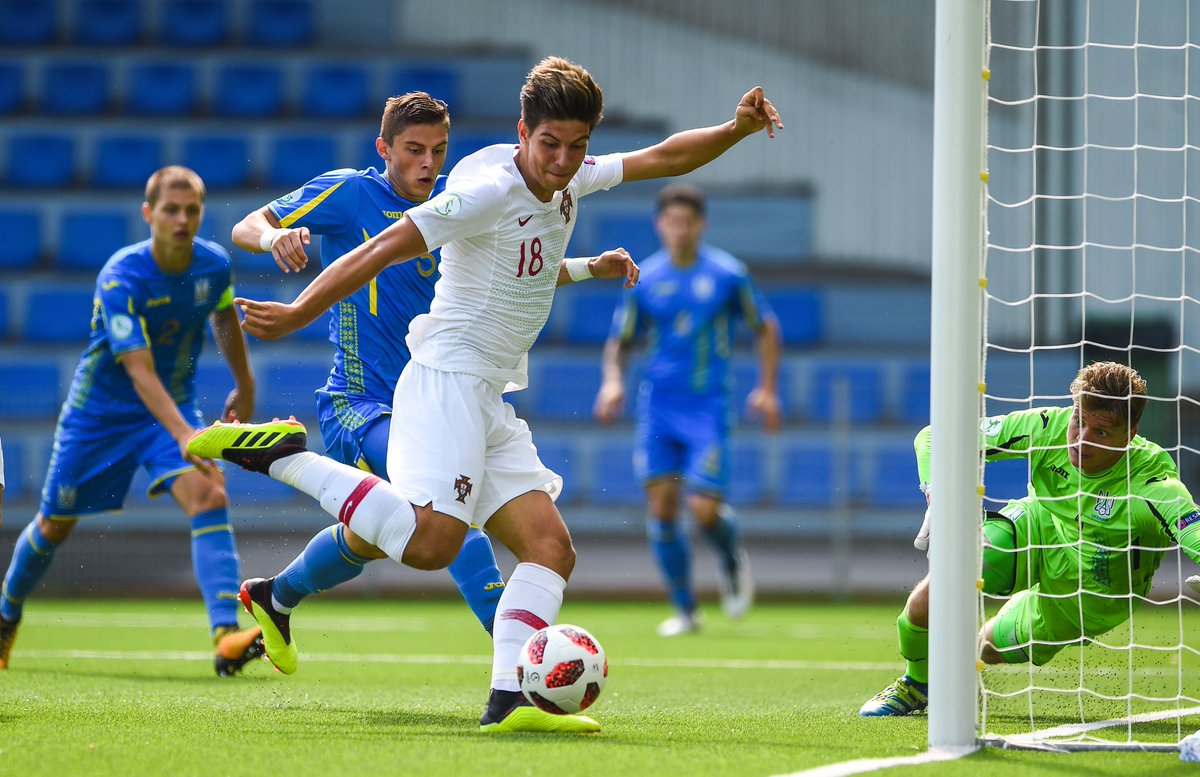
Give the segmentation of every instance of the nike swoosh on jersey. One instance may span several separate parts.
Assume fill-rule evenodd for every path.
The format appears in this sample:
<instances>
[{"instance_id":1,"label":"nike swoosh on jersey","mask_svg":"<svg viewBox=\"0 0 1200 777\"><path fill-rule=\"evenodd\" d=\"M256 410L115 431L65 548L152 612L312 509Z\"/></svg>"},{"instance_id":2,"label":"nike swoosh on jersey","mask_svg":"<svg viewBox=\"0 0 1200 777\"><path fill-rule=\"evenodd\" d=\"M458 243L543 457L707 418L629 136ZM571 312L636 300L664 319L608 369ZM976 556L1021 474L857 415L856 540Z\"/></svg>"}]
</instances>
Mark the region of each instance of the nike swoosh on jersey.
<instances>
[{"instance_id":1,"label":"nike swoosh on jersey","mask_svg":"<svg viewBox=\"0 0 1200 777\"><path fill-rule=\"evenodd\" d=\"M518 218L518 223L520 227L525 226L532 217L531 215L524 218L525 219Z\"/></svg>"}]
</instances>

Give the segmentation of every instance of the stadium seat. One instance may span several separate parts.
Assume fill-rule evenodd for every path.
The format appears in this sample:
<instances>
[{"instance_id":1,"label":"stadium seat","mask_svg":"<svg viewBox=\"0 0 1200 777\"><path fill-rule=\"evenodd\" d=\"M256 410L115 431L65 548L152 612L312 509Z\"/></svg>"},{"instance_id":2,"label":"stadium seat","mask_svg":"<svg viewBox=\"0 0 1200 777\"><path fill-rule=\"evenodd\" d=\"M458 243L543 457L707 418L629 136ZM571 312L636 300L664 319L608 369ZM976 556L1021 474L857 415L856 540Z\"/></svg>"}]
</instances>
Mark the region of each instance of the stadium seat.
<instances>
[{"instance_id":1,"label":"stadium seat","mask_svg":"<svg viewBox=\"0 0 1200 777\"><path fill-rule=\"evenodd\" d=\"M536 410L537 417L542 418L590 423L594 401L601 382L601 361L597 356L584 359L569 358L543 359L535 376L531 376L531 389L537 392L536 400L529 403L530 416Z\"/></svg>"},{"instance_id":2,"label":"stadium seat","mask_svg":"<svg viewBox=\"0 0 1200 777\"><path fill-rule=\"evenodd\" d=\"M0 44L12 46L37 46L53 43L57 35L57 12L61 4L42 0L0 0Z\"/></svg>"},{"instance_id":3,"label":"stadium seat","mask_svg":"<svg viewBox=\"0 0 1200 777\"><path fill-rule=\"evenodd\" d=\"M179 61L138 61L131 65L129 71L129 86L126 108L129 112L137 115L178 117L191 113L196 109L198 100L196 72L192 65Z\"/></svg>"},{"instance_id":4,"label":"stadium seat","mask_svg":"<svg viewBox=\"0 0 1200 777\"><path fill-rule=\"evenodd\" d=\"M645 497L641 481L635 474L633 466L633 440L613 441L605 440L597 444L592 452L591 473L586 486L587 500L594 504L612 506L645 507Z\"/></svg>"},{"instance_id":5,"label":"stadium seat","mask_svg":"<svg viewBox=\"0 0 1200 777\"><path fill-rule=\"evenodd\" d=\"M266 174L266 182L273 186L296 187L320 172L338 169L340 165L334 138L327 135L280 135L275 138L271 146Z\"/></svg>"},{"instance_id":6,"label":"stadium seat","mask_svg":"<svg viewBox=\"0 0 1200 777\"><path fill-rule=\"evenodd\" d=\"M1029 478L1029 466L1026 458L987 462L984 472L984 510L998 510L1010 500L1024 498L1027 494L1027 486Z\"/></svg>"},{"instance_id":7,"label":"stadium seat","mask_svg":"<svg viewBox=\"0 0 1200 777\"><path fill-rule=\"evenodd\" d=\"M92 317L94 290L89 286L71 287L32 290L27 296L21 334L21 341L35 343L64 343L81 344L87 341Z\"/></svg>"},{"instance_id":8,"label":"stadium seat","mask_svg":"<svg viewBox=\"0 0 1200 777\"><path fill-rule=\"evenodd\" d=\"M14 61L0 62L0 114L11 114L19 112L25 108L26 98L24 80L24 69L21 63Z\"/></svg>"},{"instance_id":9,"label":"stadium seat","mask_svg":"<svg viewBox=\"0 0 1200 777\"><path fill-rule=\"evenodd\" d=\"M871 472L865 479L863 495L870 504L881 507L899 507L922 511L925 507L925 498L918 488L919 480L914 451L911 444L898 444L878 447L869 457L872 462Z\"/></svg>"},{"instance_id":10,"label":"stadium seat","mask_svg":"<svg viewBox=\"0 0 1200 777\"><path fill-rule=\"evenodd\" d=\"M458 76L452 69L442 67L415 65L404 65L392 71L389 95L397 95L415 91L424 91L448 104L453 116L458 102ZM466 112L465 108L458 112Z\"/></svg>"},{"instance_id":11,"label":"stadium seat","mask_svg":"<svg viewBox=\"0 0 1200 777\"><path fill-rule=\"evenodd\" d=\"M207 421L219 420L227 396L234 386L233 378L225 363L219 356L214 359L201 359L196 369L195 384L196 389L195 400L197 405ZM215 353L215 349L206 348L205 353Z\"/></svg>"},{"instance_id":12,"label":"stadium seat","mask_svg":"<svg viewBox=\"0 0 1200 777\"><path fill-rule=\"evenodd\" d=\"M143 12L141 0L80 0L76 7L71 38L74 43L80 45L127 46L139 43L142 35Z\"/></svg>"},{"instance_id":13,"label":"stadium seat","mask_svg":"<svg viewBox=\"0 0 1200 777\"><path fill-rule=\"evenodd\" d=\"M898 415L900 420L911 423L924 425L930 422L930 367L928 362L923 361L906 364L902 367L900 404Z\"/></svg>"},{"instance_id":14,"label":"stadium seat","mask_svg":"<svg viewBox=\"0 0 1200 777\"><path fill-rule=\"evenodd\" d=\"M455 130L451 132L444 170L448 171L463 158L487 146L504 143L516 143L515 133L508 128L500 130L487 131L475 130ZM450 108L451 117L455 117L455 110L452 104Z\"/></svg>"},{"instance_id":15,"label":"stadium seat","mask_svg":"<svg viewBox=\"0 0 1200 777\"><path fill-rule=\"evenodd\" d=\"M536 441L537 453L542 463L563 478L563 493L558 500L559 504L582 501L585 492L582 483L579 479L582 468L579 458L578 447L570 438L542 435Z\"/></svg>"},{"instance_id":16,"label":"stadium seat","mask_svg":"<svg viewBox=\"0 0 1200 777\"><path fill-rule=\"evenodd\" d=\"M622 300L620 285L615 283L591 287L585 286L566 290L555 304L564 306L566 317L565 337L571 344L603 344L608 337L616 311Z\"/></svg>"},{"instance_id":17,"label":"stadium seat","mask_svg":"<svg viewBox=\"0 0 1200 777\"><path fill-rule=\"evenodd\" d=\"M95 61L51 61L44 67L40 99L40 109L47 114L69 116L87 116L101 114L107 109L110 101L109 89L110 75L105 65Z\"/></svg>"},{"instance_id":18,"label":"stadium seat","mask_svg":"<svg viewBox=\"0 0 1200 777\"><path fill-rule=\"evenodd\" d=\"M844 458L844 470L841 484L845 490L838 492L839 483L835 469L838 459L835 449L827 443L793 442L785 448L782 458L782 471L776 501L781 505L799 507L826 508L851 500L851 457L847 454Z\"/></svg>"},{"instance_id":19,"label":"stadium seat","mask_svg":"<svg viewBox=\"0 0 1200 777\"><path fill-rule=\"evenodd\" d=\"M244 135L209 135L191 135L183 141L182 160L183 164L197 172L209 189L241 187L246 185L249 179L249 146ZM230 235L226 233L220 242L227 243Z\"/></svg>"},{"instance_id":20,"label":"stadium seat","mask_svg":"<svg viewBox=\"0 0 1200 777\"><path fill-rule=\"evenodd\" d=\"M250 0L243 30L243 44L254 47L305 47L313 42L315 30L314 8L309 0Z\"/></svg>"},{"instance_id":21,"label":"stadium seat","mask_svg":"<svg viewBox=\"0 0 1200 777\"><path fill-rule=\"evenodd\" d=\"M334 118L363 116L371 102L367 70L357 63L321 63L310 66L304 80L304 92L300 112L307 116Z\"/></svg>"},{"instance_id":22,"label":"stadium seat","mask_svg":"<svg viewBox=\"0 0 1200 777\"><path fill-rule=\"evenodd\" d=\"M884 413L884 394L882 369L876 363L869 361L848 361L832 360L818 363L814 368L808 405L810 418L821 423L835 423L843 412L847 421L858 424L871 423L882 420ZM839 392L843 386L846 390L844 395Z\"/></svg>"},{"instance_id":23,"label":"stadium seat","mask_svg":"<svg viewBox=\"0 0 1200 777\"><path fill-rule=\"evenodd\" d=\"M819 292L814 289L766 289L762 292L780 322L782 339L785 345L812 345L820 342L822 335L822 300Z\"/></svg>"},{"instance_id":24,"label":"stadium seat","mask_svg":"<svg viewBox=\"0 0 1200 777\"><path fill-rule=\"evenodd\" d=\"M40 211L32 208L0 208L0 234L5 238L0 243L0 269L28 269L35 264L41 252L41 224Z\"/></svg>"},{"instance_id":25,"label":"stadium seat","mask_svg":"<svg viewBox=\"0 0 1200 777\"><path fill-rule=\"evenodd\" d=\"M5 358L0 363L0 386L8 388L19 386L20 391L8 390L0 391L0 420L34 420L54 418L59 411L62 399L60 392L66 389L60 385L59 365L51 359L43 360Z\"/></svg>"},{"instance_id":26,"label":"stadium seat","mask_svg":"<svg viewBox=\"0 0 1200 777\"><path fill-rule=\"evenodd\" d=\"M218 46L230 41L228 5L224 0L164 0L159 8L157 36L159 44L186 46Z\"/></svg>"},{"instance_id":27,"label":"stadium seat","mask_svg":"<svg viewBox=\"0 0 1200 777\"><path fill-rule=\"evenodd\" d=\"M58 236L56 257L54 263L56 267L68 269L98 271L116 251L129 244L129 217L122 211L67 211L62 214Z\"/></svg>"},{"instance_id":28,"label":"stadium seat","mask_svg":"<svg viewBox=\"0 0 1200 777\"><path fill-rule=\"evenodd\" d=\"M7 339L10 330L9 317L9 300L7 292L4 289L0 289L0 341Z\"/></svg>"},{"instance_id":29,"label":"stadium seat","mask_svg":"<svg viewBox=\"0 0 1200 777\"><path fill-rule=\"evenodd\" d=\"M220 66L217 73L213 110L218 116L241 118L278 118L284 107L284 82L282 74L278 67L269 64L247 63L233 63Z\"/></svg>"},{"instance_id":30,"label":"stadium seat","mask_svg":"<svg viewBox=\"0 0 1200 777\"><path fill-rule=\"evenodd\" d=\"M260 417L268 418L275 416L286 418L289 414L310 415L314 412L315 402L314 392L325 384L332 362L322 354L316 358L307 357L303 360L290 356L279 358L269 363L262 372L263 382L257 393Z\"/></svg>"},{"instance_id":31,"label":"stadium seat","mask_svg":"<svg viewBox=\"0 0 1200 777\"><path fill-rule=\"evenodd\" d=\"M733 441L730 457L730 475L728 500L735 508L759 504L765 500L768 490L766 475L766 455L760 440L753 439L743 439Z\"/></svg>"},{"instance_id":32,"label":"stadium seat","mask_svg":"<svg viewBox=\"0 0 1200 777\"><path fill-rule=\"evenodd\" d=\"M763 421L758 417L750 417L747 411L746 402L751 391L758 385L759 373L759 365L756 359L735 357L731 366L734 378L733 409L742 423L758 425ZM786 363L781 361L778 368L778 388L782 415L785 422L791 419L797 412L794 399L790 391L791 381L790 370Z\"/></svg>"},{"instance_id":33,"label":"stadium seat","mask_svg":"<svg viewBox=\"0 0 1200 777\"><path fill-rule=\"evenodd\" d=\"M232 466L227 466L225 470L227 491L230 498L231 512L236 515L250 514L259 506L288 504L304 498L296 490L285 484L267 477ZM312 429L310 447L320 451L319 431Z\"/></svg>"},{"instance_id":34,"label":"stadium seat","mask_svg":"<svg viewBox=\"0 0 1200 777\"><path fill-rule=\"evenodd\" d=\"M654 218L652 212L648 209L644 211L630 212L611 212L598 214L595 219L595 227L592 250L595 254L622 246L626 249L635 262L641 262L660 248L660 243L654 228Z\"/></svg>"},{"instance_id":35,"label":"stadium seat","mask_svg":"<svg viewBox=\"0 0 1200 777\"><path fill-rule=\"evenodd\" d=\"M61 187L71 184L75 178L75 152L73 138L67 135L38 133L26 135L10 135L8 141L6 181L15 186Z\"/></svg>"},{"instance_id":36,"label":"stadium seat","mask_svg":"<svg viewBox=\"0 0 1200 777\"><path fill-rule=\"evenodd\" d=\"M96 139L91 179L93 185L105 187L134 187L142 189L150 175L162 166L162 144L158 136L114 135L100 137Z\"/></svg>"}]
</instances>

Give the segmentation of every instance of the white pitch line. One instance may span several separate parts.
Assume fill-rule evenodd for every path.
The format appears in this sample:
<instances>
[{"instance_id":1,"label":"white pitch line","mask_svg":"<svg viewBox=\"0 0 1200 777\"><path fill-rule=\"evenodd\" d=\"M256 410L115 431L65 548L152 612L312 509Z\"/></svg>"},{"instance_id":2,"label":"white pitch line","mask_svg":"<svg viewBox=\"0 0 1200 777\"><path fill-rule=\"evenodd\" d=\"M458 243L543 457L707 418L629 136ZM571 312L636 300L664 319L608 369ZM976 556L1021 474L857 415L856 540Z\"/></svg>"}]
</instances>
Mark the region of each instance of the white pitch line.
<instances>
[{"instance_id":1,"label":"white pitch line","mask_svg":"<svg viewBox=\"0 0 1200 777\"><path fill-rule=\"evenodd\" d=\"M1136 714L1128 717L1076 724L1066 724L1025 734L1007 736L1003 738L1015 744L1028 745L1040 743L1054 744L1046 741L1055 738L1074 737L1087 732L1134 723L1141 723L1195 715L1200 715L1200 706L1176 710L1164 710Z\"/></svg>"},{"instance_id":2,"label":"white pitch line","mask_svg":"<svg viewBox=\"0 0 1200 777\"><path fill-rule=\"evenodd\" d=\"M976 751L974 747L957 749L932 749L918 755L883 758L869 758L823 765L809 769L776 776L774 777L845 777L900 766L917 766L930 763L954 760Z\"/></svg>"}]
</instances>

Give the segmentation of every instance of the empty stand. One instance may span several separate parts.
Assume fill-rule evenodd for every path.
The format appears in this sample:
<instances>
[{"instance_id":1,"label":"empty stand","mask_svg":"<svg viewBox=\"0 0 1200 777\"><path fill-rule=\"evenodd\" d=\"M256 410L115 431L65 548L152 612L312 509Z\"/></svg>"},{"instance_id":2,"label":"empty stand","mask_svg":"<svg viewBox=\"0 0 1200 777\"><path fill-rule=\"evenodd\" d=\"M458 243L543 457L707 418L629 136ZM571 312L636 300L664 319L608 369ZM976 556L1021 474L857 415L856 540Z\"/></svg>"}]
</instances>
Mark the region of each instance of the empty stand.
<instances>
[{"instance_id":1,"label":"empty stand","mask_svg":"<svg viewBox=\"0 0 1200 777\"><path fill-rule=\"evenodd\" d=\"M231 37L229 10L226 0L162 0L158 10L157 41L161 44L176 46L217 46L228 42Z\"/></svg>"},{"instance_id":2,"label":"empty stand","mask_svg":"<svg viewBox=\"0 0 1200 777\"><path fill-rule=\"evenodd\" d=\"M129 46L141 42L143 30L142 3L138 0L80 0L76 6L71 35L72 40L75 44L105 46Z\"/></svg>"},{"instance_id":3,"label":"empty stand","mask_svg":"<svg viewBox=\"0 0 1200 777\"><path fill-rule=\"evenodd\" d=\"M764 296L779 320L781 329L781 337L786 346L818 344L822 336L822 303L820 291L812 288L786 288L772 287L764 291Z\"/></svg>"},{"instance_id":4,"label":"empty stand","mask_svg":"<svg viewBox=\"0 0 1200 777\"><path fill-rule=\"evenodd\" d=\"M592 417L592 409L601 379L601 365L598 356L583 359L570 357L556 359L542 360L535 376L531 376L530 389L536 392L536 398L529 403L528 411L531 416L577 422L589 422Z\"/></svg>"},{"instance_id":5,"label":"empty stand","mask_svg":"<svg viewBox=\"0 0 1200 777\"><path fill-rule=\"evenodd\" d=\"M203 134L188 136L182 143L182 163L199 174L208 188L232 188L245 186L250 180L250 155L249 144L244 134ZM229 237L227 233L222 242L227 242Z\"/></svg>"},{"instance_id":6,"label":"empty stand","mask_svg":"<svg viewBox=\"0 0 1200 777\"><path fill-rule=\"evenodd\" d=\"M91 181L94 185L104 187L134 187L142 190L149 176L164 165L162 142L157 135L115 135L99 137L95 142Z\"/></svg>"},{"instance_id":7,"label":"empty stand","mask_svg":"<svg viewBox=\"0 0 1200 777\"><path fill-rule=\"evenodd\" d=\"M902 368L899 410L898 414L900 420L923 426L929 423L930 415L930 396L931 388L930 367L927 361L906 363Z\"/></svg>"},{"instance_id":8,"label":"empty stand","mask_svg":"<svg viewBox=\"0 0 1200 777\"><path fill-rule=\"evenodd\" d=\"M620 284L614 282L599 284L594 286L582 285L578 288L569 288L560 292L555 304L563 306L566 318L564 335L568 341L573 343L594 344L604 343L609 334L616 311L622 300Z\"/></svg>"},{"instance_id":9,"label":"empty stand","mask_svg":"<svg viewBox=\"0 0 1200 777\"><path fill-rule=\"evenodd\" d=\"M925 499L918 487L919 481L914 450L911 444L898 443L893 445L883 445L872 451L868 458L871 464L870 472L863 485L863 496L873 505L889 507L910 507L915 511L924 511Z\"/></svg>"},{"instance_id":10,"label":"empty stand","mask_svg":"<svg viewBox=\"0 0 1200 777\"><path fill-rule=\"evenodd\" d=\"M212 112L219 116L241 118L278 118L284 109L285 101L283 76L278 67L272 64L235 62L219 64L216 77L216 88L212 106Z\"/></svg>"},{"instance_id":11,"label":"empty stand","mask_svg":"<svg viewBox=\"0 0 1200 777\"><path fill-rule=\"evenodd\" d=\"M37 133L33 134L16 134L9 136L8 145L6 179L9 184L20 186L43 187L63 187L73 182L76 176L75 168L76 158L74 139L68 135L53 133Z\"/></svg>"},{"instance_id":12,"label":"empty stand","mask_svg":"<svg viewBox=\"0 0 1200 777\"><path fill-rule=\"evenodd\" d=\"M52 420L59 411L65 384L60 384L61 379L58 365L54 361L7 358L0 362L0 413L0 419L12 421L19 420Z\"/></svg>"},{"instance_id":13,"label":"empty stand","mask_svg":"<svg viewBox=\"0 0 1200 777\"><path fill-rule=\"evenodd\" d=\"M92 287L80 287L44 288L31 290L26 299L26 307L21 329L24 341L34 343L61 343L82 346L87 340L90 331L94 293ZM56 380L59 375L55 369Z\"/></svg>"},{"instance_id":14,"label":"empty stand","mask_svg":"<svg viewBox=\"0 0 1200 777\"><path fill-rule=\"evenodd\" d=\"M424 65L405 65L395 69L390 76L388 95L396 95L414 91L425 91L433 97L448 102L452 115L467 113L470 109L464 105L459 105L457 73L452 68Z\"/></svg>"},{"instance_id":15,"label":"empty stand","mask_svg":"<svg viewBox=\"0 0 1200 777\"><path fill-rule=\"evenodd\" d=\"M269 152L269 160L266 172L266 181L269 185L290 188L297 187L319 173L340 168L335 138L325 135L279 135L273 141Z\"/></svg>"},{"instance_id":16,"label":"empty stand","mask_svg":"<svg viewBox=\"0 0 1200 777\"><path fill-rule=\"evenodd\" d=\"M1029 463L1027 459L1021 458L986 463L984 473L984 509L995 511L1001 509L1008 501L1026 497L1029 477Z\"/></svg>"},{"instance_id":17,"label":"empty stand","mask_svg":"<svg viewBox=\"0 0 1200 777\"><path fill-rule=\"evenodd\" d=\"M82 210L64 212L60 222L57 252L55 262L56 267L95 272L118 250L129 244L129 217L122 211L104 211Z\"/></svg>"},{"instance_id":18,"label":"empty stand","mask_svg":"<svg viewBox=\"0 0 1200 777\"><path fill-rule=\"evenodd\" d=\"M2 208L0 212L0 233L4 238L0 243L0 269L28 269L33 267L41 252L42 233L40 211L33 208Z\"/></svg>"},{"instance_id":19,"label":"empty stand","mask_svg":"<svg viewBox=\"0 0 1200 777\"><path fill-rule=\"evenodd\" d=\"M839 492L835 466L839 460L833 446L825 441L813 442L797 441L786 445L782 458L782 470L776 499L780 504L795 507L827 507L850 501L849 484L845 483L846 489ZM849 455L841 457L849 464Z\"/></svg>"},{"instance_id":20,"label":"empty stand","mask_svg":"<svg viewBox=\"0 0 1200 777\"><path fill-rule=\"evenodd\" d=\"M310 66L303 79L304 91L299 111L304 116L328 118L350 118L362 116L370 106L374 107L375 101L369 91L369 77L366 68L357 63L321 63ZM382 98L378 106L382 112Z\"/></svg>"},{"instance_id":21,"label":"empty stand","mask_svg":"<svg viewBox=\"0 0 1200 777\"><path fill-rule=\"evenodd\" d=\"M57 36L57 16L58 4L44 0L0 0L0 44L14 46L34 46L50 44L54 42Z\"/></svg>"},{"instance_id":22,"label":"empty stand","mask_svg":"<svg viewBox=\"0 0 1200 777\"><path fill-rule=\"evenodd\" d=\"M884 419L884 383L882 367L877 363L869 360L836 360L830 359L814 365L808 405L810 417L815 421L828 424L843 419L857 424L874 423Z\"/></svg>"},{"instance_id":23,"label":"empty stand","mask_svg":"<svg viewBox=\"0 0 1200 777\"><path fill-rule=\"evenodd\" d=\"M42 111L48 114L66 116L87 116L101 114L108 108L110 101L109 87L110 75L108 67L97 61L51 61L44 67L40 106Z\"/></svg>"},{"instance_id":24,"label":"empty stand","mask_svg":"<svg viewBox=\"0 0 1200 777\"><path fill-rule=\"evenodd\" d=\"M251 46L276 47L305 47L313 42L315 31L314 11L309 0L250 0L243 28L243 42Z\"/></svg>"},{"instance_id":25,"label":"empty stand","mask_svg":"<svg viewBox=\"0 0 1200 777\"><path fill-rule=\"evenodd\" d=\"M735 507L756 505L764 501L768 494L766 457L761 440L751 438L734 440L730 453L730 474L728 500Z\"/></svg>"},{"instance_id":26,"label":"empty stand","mask_svg":"<svg viewBox=\"0 0 1200 777\"><path fill-rule=\"evenodd\" d=\"M128 112L137 115L182 117L196 110L199 100L196 70L192 64L181 61L136 61L129 67L129 83L126 107Z\"/></svg>"},{"instance_id":27,"label":"empty stand","mask_svg":"<svg viewBox=\"0 0 1200 777\"><path fill-rule=\"evenodd\" d=\"M26 103L25 70L21 63L13 61L1 61L0 66L0 113L7 114L17 113L24 109Z\"/></svg>"},{"instance_id":28,"label":"empty stand","mask_svg":"<svg viewBox=\"0 0 1200 777\"><path fill-rule=\"evenodd\" d=\"M568 502L579 502L585 493L580 478L583 469L577 445L569 438L546 435L536 439L537 452L542 463L563 478L563 492L559 499L559 505Z\"/></svg>"},{"instance_id":29,"label":"empty stand","mask_svg":"<svg viewBox=\"0 0 1200 777\"><path fill-rule=\"evenodd\" d=\"M641 482L635 475L633 465L633 446L632 439L618 441L605 440L598 443L592 452L592 472L587 485L587 500L595 504L613 506L644 507L645 498Z\"/></svg>"},{"instance_id":30,"label":"empty stand","mask_svg":"<svg viewBox=\"0 0 1200 777\"><path fill-rule=\"evenodd\" d=\"M619 247L625 248L635 262L642 262L661 247L654 226L654 220L652 210L648 208L636 212L613 212L600 214L596 217L593 238L592 253L599 253Z\"/></svg>"},{"instance_id":31,"label":"empty stand","mask_svg":"<svg viewBox=\"0 0 1200 777\"><path fill-rule=\"evenodd\" d=\"M325 384L333 360L324 358L308 358L300 360L290 356L273 361L258 370L263 384L257 393L260 416L268 418L275 416L286 418L290 414L311 416L314 412L315 402L314 392Z\"/></svg>"}]
</instances>

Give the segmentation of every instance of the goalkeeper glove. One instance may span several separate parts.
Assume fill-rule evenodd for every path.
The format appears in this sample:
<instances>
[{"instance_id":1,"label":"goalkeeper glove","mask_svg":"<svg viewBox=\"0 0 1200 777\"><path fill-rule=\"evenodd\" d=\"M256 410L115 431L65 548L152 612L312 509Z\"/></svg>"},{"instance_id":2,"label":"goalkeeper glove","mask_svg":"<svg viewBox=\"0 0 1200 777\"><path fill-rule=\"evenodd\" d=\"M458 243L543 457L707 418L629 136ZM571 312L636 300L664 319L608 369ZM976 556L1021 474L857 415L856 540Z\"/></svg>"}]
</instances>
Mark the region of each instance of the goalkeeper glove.
<instances>
[{"instance_id":1,"label":"goalkeeper glove","mask_svg":"<svg viewBox=\"0 0 1200 777\"><path fill-rule=\"evenodd\" d=\"M1191 588L1193 592L1200 594L1200 575L1191 575L1185 579L1185 583Z\"/></svg>"},{"instance_id":2,"label":"goalkeeper glove","mask_svg":"<svg viewBox=\"0 0 1200 777\"><path fill-rule=\"evenodd\" d=\"M914 548L920 551L928 552L930 533L930 514L928 505L930 500L931 489L928 484L922 483L918 486L926 498L927 505L922 524L916 536L913 541Z\"/></svg>"}]
</instances>

